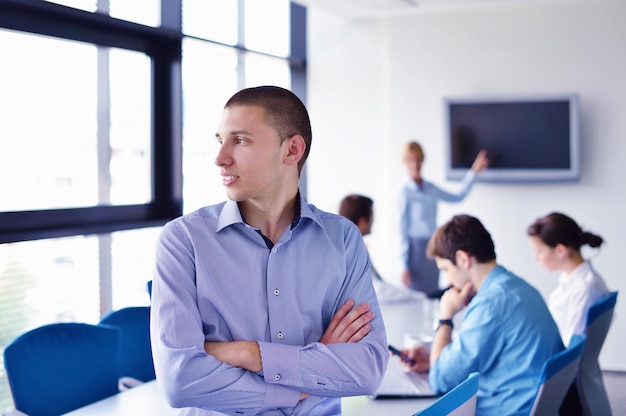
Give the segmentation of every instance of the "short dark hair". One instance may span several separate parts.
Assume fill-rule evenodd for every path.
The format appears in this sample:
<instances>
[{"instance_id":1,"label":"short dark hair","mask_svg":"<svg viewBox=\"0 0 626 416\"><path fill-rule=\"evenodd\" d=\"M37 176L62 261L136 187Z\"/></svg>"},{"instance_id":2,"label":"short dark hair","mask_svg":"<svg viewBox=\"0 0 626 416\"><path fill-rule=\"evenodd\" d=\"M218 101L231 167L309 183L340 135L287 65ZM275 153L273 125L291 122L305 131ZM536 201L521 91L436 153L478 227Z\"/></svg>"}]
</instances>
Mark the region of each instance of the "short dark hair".
<instances>
[{"instance_id":1,"label":"short dark hair","mask_svg":"<svg viewBox=\"0 0 626 416\"><path fill-rule=\"evenodd\" d=\"M312 141L312 132L311 125L307 109L300 99L292 92L284 88L273 86L260 86L243 89L234 94L227 102L224 107L225 108L236 106L257 106L264 110L267 123L276 130L280 138L281 143L295 135L301 135L304 139L306 147L303 155L298 164L298 170L300 172L309 154Z\"/></svg>"},{"instance_id":2,"label":"short dark hair","mask_svg":"<svg viewBox=\"0 0 626 416\"><path fill-rule=\"evenodd\" d=\"M587 244L594 248L601 246L604 240L600 236L587 231L583 231L582 229L573 219L566 215L558 212L553 212L537 220L527 228L527 234L532 237L537 237L546 245L553 248L560 244L579 251L583 244Z\"/></svg>"},{"instance_id":3,"label":"short dark hair","mask_svg":"<svg viewBox=\"0 0 626 416\"><path fill-rule=\"evenodd\" d=\"M343 198L339 207L339 214L349 219L354 223L358 225L359 219L363 217L370 219L373 212L373 200L370 198L362 195L352 194Z\"/></svg>"},{"instance_id":4,"label":"short dark hair","mask_svg":"<svg viewBox=\"0 0 626 416\"><path fill-rule=\"evenodd\" d=\"M493 241L489 233L478 219L469 215L457 215L437 229L429 241L427 247L427 255L432 258L437 257L450 260L456 266L456 254L457 250L461 250L476 258L479 263L484 263L496 259L495 249Z\"/></svg>"}]
</instances>

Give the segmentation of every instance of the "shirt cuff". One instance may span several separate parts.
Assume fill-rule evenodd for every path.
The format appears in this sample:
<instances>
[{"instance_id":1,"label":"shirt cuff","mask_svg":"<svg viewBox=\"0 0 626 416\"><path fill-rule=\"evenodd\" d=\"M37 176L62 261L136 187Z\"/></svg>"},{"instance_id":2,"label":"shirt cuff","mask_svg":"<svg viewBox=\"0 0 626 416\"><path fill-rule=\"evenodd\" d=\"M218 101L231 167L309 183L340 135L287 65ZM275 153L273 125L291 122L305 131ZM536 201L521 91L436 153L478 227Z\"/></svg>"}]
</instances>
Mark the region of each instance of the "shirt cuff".
<instances>
[{"instance_id":1,"label":"shirt cuff","mask_svg":"<svg viewBox=\"0 0 626 416\"><path fill-rule=\"evenodd\" d=\"M280 400L280 407L284 407L286 398L288 403L293 401L292 407L298 404L300 392L291 388L285 388L282 386L295 386L297 383L299 368L299 349L297 346L285 345L259 341L258 344L260 349L264 380L268 383L267 397L266 401ZM271 409L273 403L267 403Z\"/></svg>"}]
</instances>

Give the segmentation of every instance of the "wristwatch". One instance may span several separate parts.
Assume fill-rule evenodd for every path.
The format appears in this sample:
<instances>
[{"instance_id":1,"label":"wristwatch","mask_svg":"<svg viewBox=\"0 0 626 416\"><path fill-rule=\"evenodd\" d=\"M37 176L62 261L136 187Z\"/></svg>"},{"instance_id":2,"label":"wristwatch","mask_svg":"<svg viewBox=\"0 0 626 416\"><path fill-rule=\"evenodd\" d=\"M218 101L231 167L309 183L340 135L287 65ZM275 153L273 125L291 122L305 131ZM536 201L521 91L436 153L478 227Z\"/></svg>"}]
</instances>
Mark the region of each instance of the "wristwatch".
<instances>
[{"instance_id":1,"label":"wristwatch","mask_svg":"<svg viewBox=\"0 0 626 416\"><path fill-rule=\"evenodd\" d=\"M439 326L438 324L437 330L443 326L446 325L450 326L451 330L453 329L454 325L453 326L453 321L450 319L440 319L439 322Z\"/></svg>"}]
</instances>

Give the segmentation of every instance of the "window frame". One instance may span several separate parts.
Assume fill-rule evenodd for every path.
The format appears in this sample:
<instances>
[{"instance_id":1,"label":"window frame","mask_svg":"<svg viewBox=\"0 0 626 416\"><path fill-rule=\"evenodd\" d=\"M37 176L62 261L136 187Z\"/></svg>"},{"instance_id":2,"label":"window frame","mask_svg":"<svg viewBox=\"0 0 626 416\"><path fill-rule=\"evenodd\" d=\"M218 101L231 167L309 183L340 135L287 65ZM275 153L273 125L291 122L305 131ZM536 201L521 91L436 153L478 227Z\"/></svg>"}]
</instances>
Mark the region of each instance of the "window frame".
<instances>
[{"instance_id":1,"label":"window frame","mask_svg":"<svg viewBox=\"0 0 626 416\"><path fill-rule=\"evenodd\" d=\"M181 0L161 0L161 27L151 27L114 18L102 13L94 13L40 0L0 0L0 28L89 43L99 46L118 48L146 53L152 59L152 120L151 145L152 199L149 203L133 205L99 205L91 207L0 212L0 244L49 238L108 233L117 231L159 226L183 213L182 193L183 185L182 152L182 91L181 56L183 35L181 25ZM291 2L290 53L288 60L291 70L292 90L306 104L306 34L307 12L304 6ZM306 166L299 180L300 191L307 196ZM237 44L236 49L246 49Z\"/></svg>"},{"instance_id":2,"label":"window frame","mask_svg":"<svg viewBox=\"0 0 626 416\"><path fill-rule=\"evenodd\" d=\"M0 243L14 242L86 234L95 234L160 225L182 214L182 109L180 68L182 32L160 27L155 28L117 19L101 13L93 13L43 1L3 0L0 4L0 28L89 43L100 46L143 52L152 59L152 74L151 143L153 154L151 162L152 178L152 200L146 204L84 207L77 208L0 212Z\"/></svg>"}]
</instances>

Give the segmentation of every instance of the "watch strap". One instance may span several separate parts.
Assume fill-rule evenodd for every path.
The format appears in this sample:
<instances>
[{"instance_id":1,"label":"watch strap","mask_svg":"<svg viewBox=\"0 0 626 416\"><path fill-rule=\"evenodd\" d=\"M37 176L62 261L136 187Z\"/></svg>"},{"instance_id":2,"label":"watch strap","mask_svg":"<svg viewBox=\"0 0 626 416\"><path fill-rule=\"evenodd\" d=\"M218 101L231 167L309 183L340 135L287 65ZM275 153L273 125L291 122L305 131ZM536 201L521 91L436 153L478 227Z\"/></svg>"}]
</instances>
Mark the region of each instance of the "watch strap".
<instances>
[{"instance_id":1,"label":"watch strap","mask_svg":"<svg viewBox=\"0 0 626 416\"><path fill-rule=\"evenodd\" d=\"M441 327L445 325L451 326L450 327L452 330L454 326L453 323L454 322L450 319L440 319L439 322L439 326L438 324L437 330Z\"/></svg>"}]
</instances>

